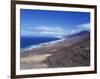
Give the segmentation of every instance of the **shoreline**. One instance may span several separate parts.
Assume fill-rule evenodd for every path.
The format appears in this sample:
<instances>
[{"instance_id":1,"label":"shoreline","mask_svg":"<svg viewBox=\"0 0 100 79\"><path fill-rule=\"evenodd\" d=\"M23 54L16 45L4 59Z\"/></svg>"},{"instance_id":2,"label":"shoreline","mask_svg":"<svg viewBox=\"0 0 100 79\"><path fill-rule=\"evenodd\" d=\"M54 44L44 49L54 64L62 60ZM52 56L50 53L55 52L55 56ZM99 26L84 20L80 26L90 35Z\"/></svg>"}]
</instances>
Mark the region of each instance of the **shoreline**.
<instances>
[{"instance_id":1,"label":"shoreline","mask_svg":"<svg viewBox=\"0 0 100 79\"><path fill-rule=\"evenodd\" d=\"M23 69L34 69L35 67L35 69L39 68L37 69L42 68L50 68L65 67L69 67L84 66L89 66L90 64L90 44L89 40L90 41L89 37L87 38L83 38L79 40L76 40L76 42L74 38L73 40L73 42L74 40L73 44L71 40L70 42L66 40L59 42L59 44L57 44L58 42L55 44L54 43L52 44L51 42L51 46L49 43L49 45L41 46L40 48L34 49L29 50L24 53L21 54L21 63L20 68Z\"/></svg>"},{"instance_id":2,"label":"shoreline","mask_svg":"<svg viewBox=\"0 0 100 79\"><path fill-rule=\"evenodd\" d=\"M60 42L65 40L65 38L59 38L61 39L52 41L39 44L35 45L32 45L25 48L23 48L19 51L22 53L26 51L31 50L37 48L39 48L45 46L52 45Z\"/></svg>"}]
</instances>

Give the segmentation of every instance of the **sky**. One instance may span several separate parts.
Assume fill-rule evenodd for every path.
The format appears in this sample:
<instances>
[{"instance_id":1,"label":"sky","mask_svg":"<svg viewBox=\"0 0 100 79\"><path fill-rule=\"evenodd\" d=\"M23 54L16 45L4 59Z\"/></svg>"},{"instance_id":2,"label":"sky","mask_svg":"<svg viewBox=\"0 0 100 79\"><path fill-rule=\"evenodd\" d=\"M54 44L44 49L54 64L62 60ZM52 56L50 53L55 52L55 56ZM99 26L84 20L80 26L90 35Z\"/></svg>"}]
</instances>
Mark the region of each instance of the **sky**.
<instances>
[{"instance_id":1,"label":"sky","mask_svg":"<svg viewBox=\"0 0 100 79\"><path fill-rule=\"evenodd\" d=\"M58 37L66 35L72 34L85 30L89 30L90 28L90 13L86 12L75 12L63 11L59 11L43 10L39 10L25 9L21 9L20 12L20 24L21 36L47 36Z\"/></svg>"}]
</instances>

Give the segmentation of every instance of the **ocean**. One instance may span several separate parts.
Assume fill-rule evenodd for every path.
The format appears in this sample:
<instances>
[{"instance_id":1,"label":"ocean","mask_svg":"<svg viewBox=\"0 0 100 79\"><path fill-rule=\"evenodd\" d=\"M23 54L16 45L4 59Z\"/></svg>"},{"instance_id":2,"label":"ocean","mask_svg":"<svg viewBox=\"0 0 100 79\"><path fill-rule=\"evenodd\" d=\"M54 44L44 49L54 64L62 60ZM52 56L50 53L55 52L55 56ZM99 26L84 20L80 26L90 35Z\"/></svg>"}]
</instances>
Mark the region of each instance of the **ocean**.
<instances>
[{"instance_id":1,"label":"ocean","mask_svg":"<svg viewBox=\"0 0 100 79\"><path fill-rule=\"evenodd\" d=\"M53 37L27 37L21 36L20 43L20 48L23 49L28 48L32 46L38 45L43 43L47 43L52 41L59 40L61 38Z\"/></svg>"}]
</instances>

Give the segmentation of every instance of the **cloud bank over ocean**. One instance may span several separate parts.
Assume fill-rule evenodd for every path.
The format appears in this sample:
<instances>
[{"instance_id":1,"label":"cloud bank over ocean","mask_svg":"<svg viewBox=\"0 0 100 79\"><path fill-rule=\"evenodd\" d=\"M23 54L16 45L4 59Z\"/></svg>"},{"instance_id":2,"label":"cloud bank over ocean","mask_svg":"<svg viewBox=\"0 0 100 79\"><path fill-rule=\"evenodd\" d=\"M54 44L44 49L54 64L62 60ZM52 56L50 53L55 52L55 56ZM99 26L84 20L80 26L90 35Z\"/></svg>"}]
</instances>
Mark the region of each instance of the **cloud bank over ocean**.
<instances>
[{"instance_id":1,"label":"cloud bank over ocean","mask_svg":"<svg viewBox=\"0 0 100 79\"><path fill-rule=\"evenodd\" d=\"M33 27L35 26L31 27L30 26L28 27L29 26L21 28L21 36L46 36L44 37L49 36L54 37L58 37L71 34L77 33L81 31L87 30L88 32L90 29L90 23L85 23L83 24L75 25L76 28L72 29L66 29L60 26L37 26ZM28 25L28 24L27 23L27 25ZM66 27L67 27L67 26L66 25Z\"/></svg>"},{"instance_id":2,"label":"cloud bank over ocean","mask_svg":"<svg viewBox=\"0 0 100 79\"><path fill-rule=\"evenodd\" d=\"M20 22L21 32L21 36L32 36L30 37L34 36L32 37L36 36L55 37L61 37L65 35L73 34L79 32L83 30L89 30L90 26L90 13L88 12L82 12L66 11L59 11L43 10L37 10L25 9L21 9L20 12Z\"/></svg>"},{"instance_id":3,"label":"cloud bank over ocean","mask_svg":"<svg viewBox=\"0 0 100 79\"><path fill-rule=\"evenodd\" d=\"M86 30L86 31L90 31L90 23L85 23L83 24L78 25L77 24L76 29L72 29L70 33L71 34L78 33L78 32Z\"/></svg>"},{"instance_id":4,"label":"cloud bank over ocean","mask_svg":"<svg viewBox=\"0 0 100 79\"><path fill-rule=\"evenodd\" d=\"M34 27L35 26L28 28L29 27L22 28L21 32L22 30L21 35L24 36L60 36L64 35L64 29L62 27L54 26L56 27L48 26L40 26Z\"/></svg>"}]
</instances>

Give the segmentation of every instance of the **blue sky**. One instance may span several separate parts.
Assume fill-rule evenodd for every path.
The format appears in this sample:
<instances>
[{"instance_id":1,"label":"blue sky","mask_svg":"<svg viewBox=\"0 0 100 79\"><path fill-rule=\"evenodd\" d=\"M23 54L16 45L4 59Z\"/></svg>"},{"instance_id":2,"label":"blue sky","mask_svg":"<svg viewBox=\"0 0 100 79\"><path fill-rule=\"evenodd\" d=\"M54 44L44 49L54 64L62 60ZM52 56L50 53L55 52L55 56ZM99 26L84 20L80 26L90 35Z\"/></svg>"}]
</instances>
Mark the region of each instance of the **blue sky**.
<instances>
[{"instance_id":1,"label":"blue sky","mask_svg":"<svg viewBox=\"0 0 100 79\"><path fill-rule=\"evenodd\" d=\"M60 36L67 35L71 34L76 33L83 30L89 30L90 28L90 13L86 12L76 12L62 11L58 11L38 10L25 9L21 9L20 12L20 20L21 24L20 22L21 28L21 36Z\"/></svg>"}]
</instances>

